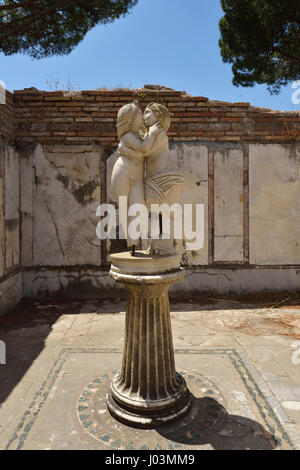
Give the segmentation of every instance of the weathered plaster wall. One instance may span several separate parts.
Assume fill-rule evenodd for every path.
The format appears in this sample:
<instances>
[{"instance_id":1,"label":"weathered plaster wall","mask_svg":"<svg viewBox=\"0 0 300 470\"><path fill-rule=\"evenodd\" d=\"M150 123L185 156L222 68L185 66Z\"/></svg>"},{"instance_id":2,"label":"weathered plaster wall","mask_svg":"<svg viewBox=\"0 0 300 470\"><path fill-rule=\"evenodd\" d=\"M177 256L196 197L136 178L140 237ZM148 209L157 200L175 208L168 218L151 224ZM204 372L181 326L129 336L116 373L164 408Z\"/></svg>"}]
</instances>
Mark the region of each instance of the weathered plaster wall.
<instances>
[{"instance_id":1,"label":"weathered plaster wall","mask_svg":"<svg viewBox=\"0 0 300 470\"><path fill-rule=\"evenodd\" d=\"M250 263L257 265L278 265L282 264L289 265L300 264L300 146L274 145L251 145L249 158L250 164L250 234Z\"/></svg>"},{"instance_id":2,"label":"weathered plaster wall","mask_svg":"<svg viewBox=\"0 0 300 470\"><path fill-rule=\"evenodd\" d=\"M300 268L284 267L278 269L274 268L240 267L224 267L220 268L216 267L202 268L198 267L192 270L187 267L185 279L175 286L172 286L170 292L172 297L190 296L197 297L201 293L210 293L216 295L236 295L263 292L286 291L299 291L300 275Z\"/></svg>"},{"instance_id":3,"label":"weathered plaster wall","mask_svg":"<svg viewBox=\"0 0 300 470\"><path fill-rule=\"evenodd\" d=\"M6 147L3 152L4 164L4 200L5 222L5 256L6 260L5 265L7 270L11 270L20 265L20 178L19 155L17 151L11 147Z\"/></svg>"},{"instance_id":4,"label":"weathered plaster wall","mask_svg":"<svg viewBox=\"0 0 300 470\"><path fill-rule=\"evenodd\" d=\"M0 104L0 316L8 311L18 303L22 296L22 275L20 267L20 214L19 210L20 198L19 156L14 147L15 124L14 117L14 109L13 94L6 92L5 104Z\"/></svg>"},{"instance_id":5,"label":"weathered plaster wall","mask_svg":"<svg viewBox=\"0 0 300 470\"><path fill-rule=\"evenodd\" d=\"M0 145L0 315L4 313L14 306L22 298L22 277L20 265L20 177L19 154L13 147L6 145Z\"/></svg>"},{"instance_id":6,"label":"weathered plaster wall","mask_svg":"<svg viewBox=\"0 0 300 470\"><path fill-rule=\"evenodd\" d=\"M289 267L274 268L238 267L221 268L217 267L197 267L194 269L186 268L186 275L185 279L171 288L170 292L171 298L185 298L196 297L202 294L223 295L237 295L250 293L282 291L299 291L300 269ZM91 298L112 298L125 297L125 292L121 285L114 282L110 277L107 269L90 269L74 270L58 269L52 270L41 268L23 272L23 296L38 298L68 298L72 299Z\"/></svg>"},{"instance_id":7,"label":"weathered plaster wall","mask_svg":"<svg viewBox=\"0 0 300 470\"><path fill-rule=\"evenodd\" d=\"M100 250L100 241L96 236L96 209L100 203L100 170L101 150L93 148L76 148L48 147L43 151L42 146L38 145L33 155L33 223L32 235L33 243L32 264L40 266L100 265L101 261Z\"/></svg>"},{"instance_id":8,"label":"weathered plaster wall","mask_svg":"<svg viewBox=\"0 0 300 470\"><path fill-rule=\"evenodd\" d=\"M71 299L117 297L122 295L121 288L109 277L107 269L95 266L85 267L56 267L48 268L44 267L25 269L23 273L23 297L48 298L55 296L57 298L67 298Z\"/></svg>"},{"instance_id":9,"label":"weathered plaster wall","mask_svg":"<svg viewBox=\"0 0 300 470\"><path fill-rule=\"evenodd\" d=\"M23 295L29 297L33 295L37 296L40 291L39 283L44 280L44 295L48 292L64 291L67 282L59 279L60 273L67 269L69 274L69 284L75 279L76 286L72 293L80 292L84 296L84 280L79 291L77 279L81 279L81 272L85 273L87 279L93 275L89 271L90 266L94 269L101 267L101 244L96 235L96 226L98 222L96 215L96 210L100 203L101 193L101 164L103 152L102 148L98 146L62 146L56 145L44 146L38 145L34 148L28 148L21 152L22 182L22 231L25 235L22 239L22 263L24 270ZM51 275L44 276L48 269Z\"/></svg>"},{"instance_id":10,"label":"weathered plaster wall","mask_svg":"<svg viewBox=\"0 0 300 470\"><path fill-rule=\"evenodd\" d=\"M8 312L21 300L22 296L22 273L20 270L7 276L1 278L0 283L0 316Z\"/></svg>"},{"instance_id":11,"label":"weathered plaster wall","mask_svg":"<svg viewBox=\"0 0 300 470\"><path fill-rule=\"evenodd\" d=\"M243 261L244 256L243 249L244 244L243 209L243 153L242 149L223 149L216 152L214 156L214 254L215 261L225 261L230 262Z\"/></svg>"},{"instance_id":12,"label":"weathered plaster wall","mask_svg":"<svg viewBox=\"0 0 300 470\"><path fill-rule=\"evenodd\" d=\"M185 175L186 185L180 203L204 204L205 208L205 240L203 248L197 251L185 251L184 242L177 242L177 248L182 254L182 261L187 269L186 279L173 290L173 295L195 295L197 291L230 294L253 292L264 290L297 290L299 286L300 265L299 226L296 215L300 213L299 145L278 144L274 145L204 142L188 142L171 144L170 166L181 171ZM95 214L99 202L112 202L110 183L111 171L117 155L92 146L38 146L32 155L32 187L29 192L33 198L32 257L24 272L23 293L27 296L48 296L52 294L69 297L119 295L120 289L107 275L110 250L117 251L124 249L123 242L106 243L98 240L95 233L98 220ZM94 189L88 192L88 197L77 198L78 184L89 185L90 180ZM273 247L272 236L277 244Z\"/></svg>"}]
</instances>

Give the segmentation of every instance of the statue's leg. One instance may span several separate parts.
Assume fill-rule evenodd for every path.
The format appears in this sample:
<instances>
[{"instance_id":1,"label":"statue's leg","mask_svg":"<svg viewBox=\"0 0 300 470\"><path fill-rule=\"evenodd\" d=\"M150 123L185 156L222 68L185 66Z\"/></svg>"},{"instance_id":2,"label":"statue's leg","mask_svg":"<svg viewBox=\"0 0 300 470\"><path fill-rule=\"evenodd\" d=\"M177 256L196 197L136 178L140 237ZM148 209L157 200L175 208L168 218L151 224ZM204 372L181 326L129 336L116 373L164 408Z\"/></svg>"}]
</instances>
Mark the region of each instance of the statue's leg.
<instances>
[{"instance_id":1,"label":"statue's leg","mask_svg":"<svg viewBox=\"0 0 300 470\"><path fill-rule=\"evenodd\" d=\"M137 203L145 205L144 192L144 185L143 180L138 180L133 183L133 184L130 191L129 201L129 205L135 204Z\"/></svg>"},{"instance_id":2,"label":"statue's leg","mask_svg":"<svg viewBox=\"0 0 300 470\"><path fill-rule=\"evenodd\" d=\"M115 165L112 176L111 183L111 188L113 195L114 200L117 204L119 209L119 230L120 236L127 238L128 236L127 230L128 220L128 209L129 197L132 183L129 174L122 172L122 167ZM122 205L121 202L121 197L122 199ZM122 212L122 218L121 215L121 210Z\"/></svg>"},{"instance_id":3,"label":"statue's leg","mask_svg":"<svg viewBox=\"0 0 300 470\"><path fill-rule=\"evenodd\" d=\"M129 202L129 208L134 204L140 204L142 205L144 210L148 210L146 208L144 197L144 186L143 181L139 180L134 182L132 186L130 191ZM132 247L132 253L134 256L135 252L135 248L138 244L139 240L132 237L128 233L128 247ZM130 223L135 217L133 216L128 216L128 227Z\"/></svg>"}]
</instances>

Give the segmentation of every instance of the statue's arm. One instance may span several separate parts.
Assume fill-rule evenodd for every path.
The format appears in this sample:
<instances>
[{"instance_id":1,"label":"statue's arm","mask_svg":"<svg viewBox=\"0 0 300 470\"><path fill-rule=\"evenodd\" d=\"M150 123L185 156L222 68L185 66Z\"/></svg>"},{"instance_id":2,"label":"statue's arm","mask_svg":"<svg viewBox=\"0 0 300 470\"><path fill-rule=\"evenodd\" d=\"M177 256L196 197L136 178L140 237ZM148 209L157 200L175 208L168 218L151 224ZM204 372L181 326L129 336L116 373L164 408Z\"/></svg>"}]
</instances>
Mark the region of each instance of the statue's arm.
<instances>
[{"instance_id":1,"label":"statue's arm","mask_svg":"<svg viewBox=\"0 0 300 470\"><path fill-rule=\"evenodd\" d=\"M142 145L144 145L142 149L143 153L147 153L154 148L155 148L160 140L160 134L161 136L164 132L159 125L156 124L150 128L149 134L147 136L144 140Z\"/></svg>"},{"instance_id":2,"label":"statue's arm","mask_svg":"<svg viewBox=\"0 0 300 470\"><path fill-rule=\"evenodd\" d=\"M143 141L138 137L133 134L128 133L121 138L120 144L123 144L128 148L138 152L141 152L142 150Z\"/></svg>"},{"instance_id":3,"label":"statue's arm","mask_svg":"<svg viewBox=\"0 0 300 470\"><path fill-rule=\"evenodd\" d=\"M141 156L141 151L136 151L131 148L127 147L123 142L120 142L118 148L120 154L130 159L131 158L140 158Z\"/></svg>"},{"instance_id":4,"label":"statue's arm","mask_svg":"<svg viewBox=\"0 0 300 470\"><path fill-rule=\"evenodd\" d=\"M163 141L165 135L165 131L161 130L160 130L154 134L154 138L148 140L146 144L146 150L143 149L143 152L147 153L151 153L155 150L160 147Z\"/></svg>"},{"instance_id":5,"label":"statue's arm","mask_svg":"<svg viewBox=\"0 0 300 470\"><path fill-rule=\"evenodd\" d=\"M150 128L149 134L143 141L133 134L129 134L124 135L120 141L118 149L120 153L128 158L136 158L141 157L141 153L145 154L152 150L160 145L165 134L165 132L161 129L159 125L155 125Z\"/></svg>"}]
</instances>

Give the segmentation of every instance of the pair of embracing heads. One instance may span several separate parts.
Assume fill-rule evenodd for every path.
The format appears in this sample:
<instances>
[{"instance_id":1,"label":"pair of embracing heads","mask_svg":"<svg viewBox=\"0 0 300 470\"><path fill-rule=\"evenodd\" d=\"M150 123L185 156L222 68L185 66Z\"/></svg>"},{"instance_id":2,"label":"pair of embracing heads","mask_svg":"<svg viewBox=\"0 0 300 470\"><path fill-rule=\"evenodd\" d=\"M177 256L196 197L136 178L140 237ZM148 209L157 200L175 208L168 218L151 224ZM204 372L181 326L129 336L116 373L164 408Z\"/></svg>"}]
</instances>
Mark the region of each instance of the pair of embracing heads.
<instances>
[{"instance_id":1,"label":"pair of embracing heads","mask_svg":"<svg viewBox=\"0 0 300 470\"><path fill-rule=\"evenodd\" d=\"M166 107L157 103L150 103L143 114L138 102L136 101L122 107L118 112L117 123L118 136L120 140L118 151L118 159L114 166L112 174L112 189L115 201L118 203L121 196L127 196L129 205L136 203L145 203L144 185L145 167L144 163L146 160L146 175L150 178L162 172L166 169L166 163L169 147L167 132L170 126L171 120L170 115Z\"/></svg>"}]
</instances>

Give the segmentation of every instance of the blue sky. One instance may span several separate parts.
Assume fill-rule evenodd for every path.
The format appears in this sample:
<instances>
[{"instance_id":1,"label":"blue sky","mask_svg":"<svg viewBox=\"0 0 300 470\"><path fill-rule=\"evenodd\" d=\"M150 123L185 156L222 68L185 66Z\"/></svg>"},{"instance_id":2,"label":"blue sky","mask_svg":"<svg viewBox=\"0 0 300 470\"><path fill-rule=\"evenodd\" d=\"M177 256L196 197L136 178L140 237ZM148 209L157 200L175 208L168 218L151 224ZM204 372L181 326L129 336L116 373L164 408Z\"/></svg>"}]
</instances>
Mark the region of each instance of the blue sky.
<instances>
[{"instance_id":1,"label":"blue sky","mask_svg":"<svg viewBox=\"0 0 300 470\"><path fill-rule=\"evenodd\" d=\"M98 26L88 33L85 38L70 55L37 60L24 55L5 56L0 53L0 80L4 81L9 91L33 86L42 90L50 89L49 83L59 79L60 83L59 88L66 88L69 80L75 89L86 90L104 86L108 88L121 87L139 88L146 84L160 84L212 99L228 101L246 101L255 106L284 110L300 110L300 104L296 105L292 103L292 95L294 91L290 86L284 88L278 96L270 95L264 85L251 88L233 87L231 66L222 62L218 46L219 34L218 23L223 14L219 0L140 0L129 15L111 24Z\"/></svg>"}]
</instances>

